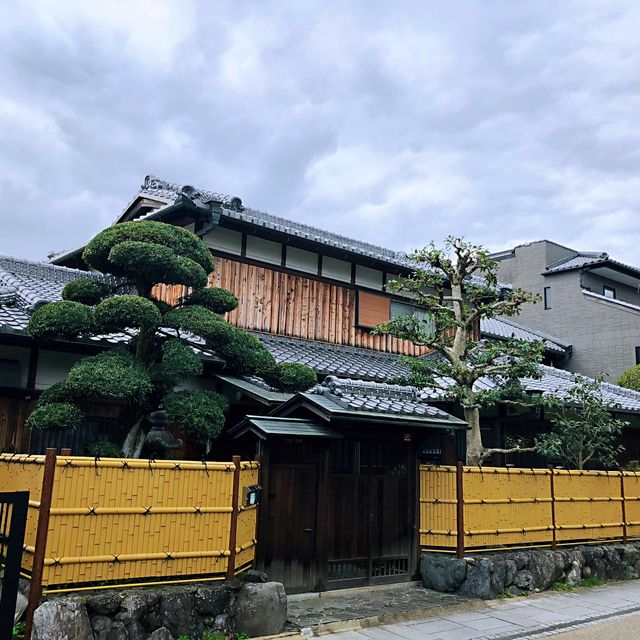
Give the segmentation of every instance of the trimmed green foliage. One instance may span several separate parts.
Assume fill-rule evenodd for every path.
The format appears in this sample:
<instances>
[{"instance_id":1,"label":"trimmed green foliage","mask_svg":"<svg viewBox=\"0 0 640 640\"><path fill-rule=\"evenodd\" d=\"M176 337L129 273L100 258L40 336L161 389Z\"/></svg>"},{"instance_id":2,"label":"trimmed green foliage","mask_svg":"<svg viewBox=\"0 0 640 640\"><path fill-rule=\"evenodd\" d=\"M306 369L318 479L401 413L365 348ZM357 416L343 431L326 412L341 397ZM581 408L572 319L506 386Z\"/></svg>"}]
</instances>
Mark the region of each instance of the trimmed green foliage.
<instances>
[{"instance_id":1,"label":"trimmed green foliage","mask_svg":"<svg viewBox=\"0 0 640 640\"><path fill-rule=\"evenodd\" d=\"M67 283L62 291L62 299L81 303L86 305L93 306L112 293L113 288L109 284L92 279L80 279Z\"/></svg>"},{"instance_id":2,"label":"trimmed green foliage","mask_svg":"<svg viewBox=\"0 0 640 640\"><path fill-rule=\"evenodd\" d=\"M255 374L265 379L268 384L278 387L279 382L279 372L277 362L270 352L263 348L255 354L256 367Z\"/></svg>"},{"instance_id":3,"label":"trimmed green foliage","mask_svg":"<svg viewBox=\"0 0 640 640\"><path fill-rule=\"evenodd\" d=\"M38 406L31 414L26 422L27 427L31 429L44 430L55 430L59 431L75 429L81 426L84 422L84 415L80 409L76 406L71 404L60 402L53 402L51 403Z\"/></svg>"},{"instance_id":4,"label":"trimmed green foliage","mask_svg":"<svg viewBox=\"0 0 640 640\"><path fill-rule=\"evenodd\" d=\"M96 398L123 398L134 403L142 403L152 390L152 384L148 373L144 366L138 362L134 356L127 352L120 351L102 353L98 355L82 359L73 366L67 377L66 386L75 397Z\"/></svg>"},{"instance_id":5,"label":"trimmed green foliage","mask_svg":"<svg viewBox=\"0 0 640 640\"><path fill-rule=\"evenodd\" d=\"M589 587L593 587L601 585L603 581L601 579L594 576L592 576L582 580L579 586L588 588Z\"/></svg>"},{"instance_id":6,"label":"trimmed green foliage","mask_svg":"<svg viewBox=\"0 0 640 640\"><path fill-rule=\"evenodd\" d=\"M623 387L637 391L640 391L640 365L636 365L621 374L617 381L618 385Z\"/></svg>"},{"instance_id":7,"label":"trimmed green foliage","mask_svg":"<svg viewBox=\"0 0 640 640\"><path fill-rule=\"evenodd\" d=\"M207 285L207 273L200 264L187 257L177 255L169 248L159 244L133 241L126 241L114 246L109 254L109 260L119 275L126 276L137 282L149 284L161 282L168 284L184 284L188 286L202 287Z\"/></svg>"},{"instance_id":8,"label":"trimmed green foliage","mask_svg":"<svg viewBox=\"0 0 640 640\"><path fill-rule=\"evenodd\" d=\"M264 363L265 356L263 356L264 348L259 340L251 334L241 329L233 328L232 339L225 344L219 346L217 349L218 354L225 359L228 368L234 372L243 375L251 375L256 373L259 365Z\"/></svg>"},{"instance_id":9,"label":"trimmed green foliage","mask_svg":"<svg viewBox=\"0 0 640 640\"><path fill-rule=\"evenodd\" d=\"M212 256L205 244L197 237L187 230L168 224L152 221L133 221L115 225L106 229L94 237L87 245L83 254L83 258L89 265L102 272L121 274L119 267L111 262L109 257L112 249L118 244L128 241L132 241L162 245L169 248L176 254L192 260L202 267L208 274L213 270L214 264Z\"/></svg>"},{"instance_id":10,"label":"trimmed green foliage","mask_svg":"<svg viewBox=\"0 0 640 640\"><path fill-rule=\"evenodd\" d=\"M191 294L185 297L183 301L183 305L199 305L208 309L218 314L222 314L232 311L238 307L238 299L232 292L222 288L211 288L195 289Z\"/></svg>"},{"instance_id":11,"label":"trimmed green foliage","mask_svg":"<svg viewBox=\"0 0 640 640\"><path fill-rule=\"evenodd\" d=\"M306 391L317 383L317 377L315 371L307 365L296 363L284 362L277 365L278 379L277 387L283 391L292 393Z\"/></svg>"},{"instance_id":12,"label":"trimmed green foliage","mask_svg":"<svg viewBox=\"0 0 640 640\"><path fill-rule=\"evenodd\" d=\"M88 445L87 449L90 456L101 458L119 458L123 457L123 453L120 447L114 443L109 441L94 441Z\"/></svg>"},{"instance_id":13,"label":"trimmed green foliage","mask_svg":"<svg viewBox=\"0 0 640 640\"><path fill-rule=\"evenodd\" d=\"M130 327L140 327L151 328L158 327L162 321L162 316L155 304L149 300L135 295L119 295L105 299L96 306L94 310L96 325L99 330L108 332Z\"/></svg>"},{"instance_id":14,"label":"trimmed green foliage","mask_svg":"<svg viewBox=\"0 0 640 640\"><path fill-rule=\"evenodd\" d=\"M68 402L73 401L73 395L66 385L65 381L61 381L56 383L55 383L43 391L38 398L38 406L53 403Z\"/></svg>"},{"instance_id":15,"label":"trimmed green foliage","mask_svg":"<svg viewBox=\"0 0 640 640\"><path fill-rule=\"evenodd\" d=\"M35 338L45 339L74 338L90 332L94 329L94 320L92 308L80 303L66 300L48 303L38 308L31 317L26 330Z\"/></svg>"},{"instance_id":16,"label":"trimmed green foliage","mask_svg":"<svg viewBox=\"0 0 640 640\"><path fill-rule=\"evenodd\" d=\"M175 309L165 314L164 321L164 325L174 328L184 330L199 336L206 340L208 344L216 348L223 344L230 342L233 338L237 330L218 315L198 305L194 305Z\"/></svg>"},{"instance_id":17,"label":"trimmed green foliage","mask_svg":"<svg viewBox=\"0 0 640 640\"><path fill-rule=\"evenodd\" d=\"M575 587L565 582L557 581L558 582L554 582L551 586L551 589L555 591L567 592L572 591L576 588Z\"/></svg>"},{"instance_id":18,"label":"trimmed green foliage","mask_svg":"<svg viewBox=\"0 0 640 640\"><path fill-rule=\"evenodd\" d=\"M225 421L224 413L228 407L228 403L225 397L213 391L203 390L194 391L182 391L171 393L166 396L164 404L169 420L177 426L186 434L195 434L202 442L219 436Z\"/></svg>"},{"instance_id":19,"label":"trimmed green foliage","mask_svg":"<svg viewBox=\"0 0 640 640\"><path fill-rule=\"evenodd\" d=\"M175 382L177 378L182 378L201 375L203 371L203 365L200 359L189 346L183 343L180 339L175 338L167 341L163 346L162 350L163 354L162 361L160 365L160 377L162 381L169 382Z\"/></svg>"},{"instance_id":20,"label":"trimmed green foliage","mask_svg":"<svg viewBox=\"0 0 640 640\"><path fill-rule=\"evenodd\" d=\"M171 305L164 301L153 298L150 298L151 302L156 306L162 315L166 314L174 308Z\"/></svg>"}]
</instances>

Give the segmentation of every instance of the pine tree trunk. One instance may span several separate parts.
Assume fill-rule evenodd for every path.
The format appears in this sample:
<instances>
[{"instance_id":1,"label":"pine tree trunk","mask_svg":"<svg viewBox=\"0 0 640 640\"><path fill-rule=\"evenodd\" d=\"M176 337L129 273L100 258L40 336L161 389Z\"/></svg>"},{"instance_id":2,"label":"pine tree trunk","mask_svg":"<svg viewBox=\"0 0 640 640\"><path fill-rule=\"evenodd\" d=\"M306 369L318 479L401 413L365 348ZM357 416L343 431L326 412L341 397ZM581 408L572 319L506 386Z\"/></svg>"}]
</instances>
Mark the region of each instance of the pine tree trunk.
<instances>
[{"instance_id":1,"label":"pine tree trunk","mask_svg":"<svg viewBox=\"0 0 640 640\"><path fill-rule=\"evenodd\" d=\"M134 455L136 450L141 432L141 426L143 419L142 415L141 417L137 419L127 434L122 447L124 457L138 457Z\"/></svg>"},{"instance_id":2,"label":"pine tree trunk","mask_svg":"<svg viewBox=\"0 0 640 640\"><path fill-rule=\"evenodd\" d=\"M478 407L464 407L464 413L465 419L471 429L467 433L467 465L479 465L483 460L484 447L482 443L482 439L480 427L480 415Z\"/></svg>"}]
</instances>

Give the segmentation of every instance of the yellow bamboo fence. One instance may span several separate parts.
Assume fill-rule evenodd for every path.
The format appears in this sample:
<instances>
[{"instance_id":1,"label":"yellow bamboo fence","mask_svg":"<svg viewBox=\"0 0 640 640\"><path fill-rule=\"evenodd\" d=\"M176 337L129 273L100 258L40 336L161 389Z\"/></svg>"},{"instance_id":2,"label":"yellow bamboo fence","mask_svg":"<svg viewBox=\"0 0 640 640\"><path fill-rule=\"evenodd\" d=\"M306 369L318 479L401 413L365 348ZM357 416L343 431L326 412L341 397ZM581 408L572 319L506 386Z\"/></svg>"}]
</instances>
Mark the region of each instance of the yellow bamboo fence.
<instances>
[{"instance_id":1,"label":"yellow bamboo fence","mask_svg":"<svg viewBox=\"0 0 640 640\"><path fill-rule=\"evenodd\" d=\"M46 456L0 454L0 491L29 490L30 496L22 571L49 592L73 587L156 582L178 582L194 579L222 579L233 576L252 564L255 558L257 505L246 505L247 490L259 484L259 465L255 462L242 462L236 457L233 462L160 461L59 456L51 449Z\"/></svg>"},{"instance_id":2,"label":"yellow bamboo fence","mask_svg":"<svg viewBox=\"0 0 640 640\"><path fill-rule=\"evenodd\" d=\"M459 466L420 466L420 543L424 550L455 552L461 557L467 551L536 546L552 546L608 540L626 540L631 537L640 537L640 477L634 472L576 471L544 469L469 467Z\"/></svg>"}]
</instances>

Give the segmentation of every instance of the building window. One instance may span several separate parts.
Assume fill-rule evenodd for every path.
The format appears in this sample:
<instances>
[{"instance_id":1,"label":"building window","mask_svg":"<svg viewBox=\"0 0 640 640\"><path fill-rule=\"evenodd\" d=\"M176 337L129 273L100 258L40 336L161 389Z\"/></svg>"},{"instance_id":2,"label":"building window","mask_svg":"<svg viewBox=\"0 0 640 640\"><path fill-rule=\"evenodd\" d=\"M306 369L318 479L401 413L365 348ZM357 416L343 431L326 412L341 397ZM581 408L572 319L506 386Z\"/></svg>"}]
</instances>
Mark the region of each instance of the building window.
<instances>
[{"instance_id":1,"label":"building window","mask_svg":"<svg viewBox=\"0 0 640 640\"><path fill-rule=\"evenodd\" d=\"M612 299L616 299L616 292L614 288L613 287L603 286L603 295L608 298Z\"/></svg>"},{"instance_id":2,"label":"building window","mask_svg":"<svg viewBox=\"0 0 640 640\"><path fill-rule=\"evenodd\" d=\"M368 329L373 329L378 325L388 321L390 318L390 299L386 297L362 291L358 291L357 300L357 326Z\"/></svg>"},{"instance_id":3,"label":"building window","mask_svg":"<svg viewBox=\"0 0 640 640\"><path fill-rule=\"evenodd\" d=\"M636 346L638 347L635 347L635 361L636 365L639 365L640 363L640 346Z\"/></svg>"},{"instance_id":4,"label":"building window","mask_svg":"<svg viewBox=\"0 0 640 640\"><path fill-rule=\"evenodd\" d=\"M544 287L544 309L551 309L552 307L552 302L551 287Z\"/></svg>"},{"instance_id":5,"label":"building window","mask_svg":"<svg viewBox=\"0 0 640 640\"><path fill-rule=\"evenodd\" d=\"M435 329L433 318L431 314L425 310L410 304L395 301L391 301L391 319L406 316L413 316L419 321L421 330L427 335L429 335L433 333Z\"/></svg>"}]
</instances>

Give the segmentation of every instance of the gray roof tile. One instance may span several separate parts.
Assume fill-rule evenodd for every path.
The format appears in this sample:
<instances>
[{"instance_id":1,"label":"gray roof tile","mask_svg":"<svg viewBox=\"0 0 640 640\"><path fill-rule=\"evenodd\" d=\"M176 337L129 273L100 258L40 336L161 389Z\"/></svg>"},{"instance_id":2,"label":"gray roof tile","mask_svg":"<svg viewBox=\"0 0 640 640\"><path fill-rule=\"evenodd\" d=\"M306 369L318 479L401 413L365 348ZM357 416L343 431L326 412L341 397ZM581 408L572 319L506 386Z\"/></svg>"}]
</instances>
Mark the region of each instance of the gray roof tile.
<instances>
[{"instance_id":1,"label":"gray roof tile","mask_svg":"<svg viewBox=\"0 0 640 640\"><path fill-rule=\"evenodd\" d=\"M493 338L502 339L516 338L521 340L532 341L540 340L544 342L546 351L565 354L570 347L559 340L520 325L507 318L489 318L481 320L481 332L484 336Z\"/></svg>"}]
</instances>

